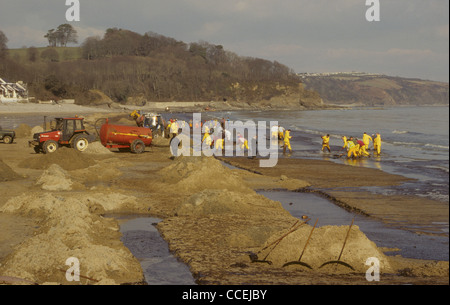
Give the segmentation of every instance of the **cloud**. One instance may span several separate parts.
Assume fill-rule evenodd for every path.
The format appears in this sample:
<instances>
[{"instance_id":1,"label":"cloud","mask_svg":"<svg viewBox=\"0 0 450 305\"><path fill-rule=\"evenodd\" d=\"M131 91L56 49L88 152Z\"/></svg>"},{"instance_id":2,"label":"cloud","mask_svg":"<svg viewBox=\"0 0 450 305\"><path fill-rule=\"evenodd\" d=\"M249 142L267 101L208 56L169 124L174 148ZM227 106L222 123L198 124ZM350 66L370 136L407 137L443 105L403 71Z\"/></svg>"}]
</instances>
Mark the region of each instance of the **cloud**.
<instances>
[{"instance_id":1,"label":"cloud","mask_svg":"<svg viewBox=\"0 0 450 305\"><path fill-rule=\"evenodd\" d=\"M196 30L196 35L200 37L204 37L204 39L207 39L212 37L216 37L220 32L222 30L226 27L225 26L222 22L206 22L197 32Z\"/></svg>"},{"instance_id":2,"label":"cloud","mask_svg":"<svg viewBox=\"0 0 450 305\"><path fill-rule=\"evenodd\" d=\"M10 27L6 27L2 29L2 30L7 37L9 41L8 46L13 46L13 48L20 48L24 46L30 47L31 46L40 46L45 45L47 41L44 35L48 32L26 26L12 26Z\"/></svg>"},{"instance_id":3,"label":"cloud","mask_svg":"<svg viewBox=\"0 0 450 305\"><path fill-rule=\"evenodd\" d=\"M82 27L74 26L75 30L77 31L78 37L78 42L81 44L85 39L89 37L96 36L103 37L105 30L92 27Z\"/></svg>"},{"instance_id":4,"label":"cloud","mask_svg":"<svg viewBox=\"0 0 450 305\"><path fill-rule=\"evenodd\" d=\"M368 70L364 72L393 71L399 75L415 75L448 81L448 55L449 31L449 2L445 0L411 0L381 1L381 21L369 23L365 19L367 7L364 0L284 0L280 1L266 0L130 0L81 0L81 22L73 23L79 33L80 44L87 36L102 35L107 28L114 27L128 29L142 34L151 31L190 43L201 40L223 45L226 49L242 55L276 60L296 70L302 71L306 68L311 71ZM0 30L4 31L9 40L8 47L20 47L24 45L47 45L43 36L48 30L66 22L65 13L68 8L63 0L1 0L0 21Z\"/></svg>"}]
</instances>

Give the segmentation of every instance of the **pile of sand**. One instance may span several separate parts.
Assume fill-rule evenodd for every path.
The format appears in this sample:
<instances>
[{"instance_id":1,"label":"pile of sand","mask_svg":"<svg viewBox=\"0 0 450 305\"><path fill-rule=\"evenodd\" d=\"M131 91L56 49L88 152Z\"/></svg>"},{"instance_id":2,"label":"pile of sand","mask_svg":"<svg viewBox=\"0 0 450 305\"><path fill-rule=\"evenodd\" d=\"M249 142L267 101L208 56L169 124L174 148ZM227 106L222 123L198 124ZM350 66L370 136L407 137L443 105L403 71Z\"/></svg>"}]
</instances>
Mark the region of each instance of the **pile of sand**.
<instances>
[{"instance_id":1,"label":"pile of sand","mask_svg":"<svg viewBox=\"0 0 450 305\"><path fill-rule=\"evenodd\" d=\"M370 267L365 265L367 260L373 257L378 259L380 263L380 271L383 273L392 273L393 269L387 256L377 247L375 243L369 240L364 233L360 231L359 227L354 225L351 229L341 257L341 261L347 263L355 269L354 271L347 267L340 264L336 264L326 265L320 268L326 262L338 260L340 254L342 250L349 226L327 226L316 228L313 233L306 249L305 245L312 230L312 226L304 224L295 231L285 237L277 245L276 241L287 234L290 230L278 232L269 238L258 254L259 259L263 259L267 256L266 260L271 261L274 267L281 267L286 263L299 260L301 254L305 248L301 261L311 266L314 270L330 273L348 273L352 272L365 273ZM298 265L286 266L286 268L301 268L305 269L306 267Z\"/></svg>"},{"instance_id":2,"label":"pile of sand","mask_svg":"<svg viewBox=\"0 0 450 305\"><path fill-rule=\"evenodd\" d=\"M159 182L167 183L173 185L173 191L176 192L194 194L206 189L225 190L236 192L245 192L249 193L253 191L246 186L245 182L238 175L228 168L224 167L221 162L213 158L203 157L180 157L171 165L159 171L158 178Z\"/></svg>"},{"instance_id":3,"label":"pile of sand","mask_svg":"<svg viewBox=\"0 0 450 305\"><path fill-rule=\"evenodd\" d=\"M31 135L33 135L37 133L41 133L45 131L44 130L42 126L36 126L32 128L31 131Z\"/></svg>"},{"instance_id":4,"label":"pile of sand","mask_svg":"<svg viewBox=\"0 0 450 305\"><path fill-rule=\"evenodd\" d=\"M46 169L35 184L38 185L44 190L51 191L67 191L71 190L74 183L71 179L69 173L56 164L52 164L47 170Z\"/></svg>"},{"instance_id":5,"label":"pile of sand","mask_svg":"<svg viewBox=\"0 0 450 305\"><path fill-rule=\"evenodd\" d=\"M96 142L89 143L88 147L87 148L83 153L90 154L111 155L112 153L110 150L102 145L101 142L96 141Z\"/></svg>"},{"instance_id":6,"label":"pile of sand","mask_svg":"<svg viewBox=\"0 0 450 305\"><path fill-rule=\"evenodd\" d=\"M34 157L23 160L18 166L23 168L40 169L46 169L53 164L57 164L58 165L65 170L70 171L89 167L96 164L96 163L88 154L84 154L74 149L64 147L60 147L56 152L49 154L43 154L36 158Z\"/></svg>"},{"instance_id":7,"label":"pile of sand","mask_svg":"<svg viewBox=\"0 0 450 305\"><path fill-rule=\"evenodd\" d=\"M170 139L163 137L159 136L155 137L155 135L152 140L152 145L155 146L164 147L168 147L170 144Z\"/></svg>"},{"instance_id":8,"label":"pile of sand","mask_svg":"<svg viewBox=\"0 0 450 305\"><path fill-rule=\"evenodd\" d=\"M136 122L131 118L121 118L122 119L119 119L117 123L114 124L129 126L136 126Z\"/></svg>"},{"instance_id":9,"label":"pile of sand","mask_svg":"<svg viewBox=\"0 0 450 305\"><path fill-rule=\"evenodd\" d=\"M15 133L17 138L27 138L31 136L32 134L32 130L30 126L26 124L20 124L18 128L15 129Z\"/></svg>"},{"instance_id":10,"label":"pile of sand","mask_svg":"<svg viewBox=\"0 0 450 305\"><path fill-rule=\"evenodd\" d=\"M279 213L277 214L291 215L287 211L283 209L281 203L277 201L273 201L252 191L248 193L236 192L232 192L225 190L216 189L212 190L205 190L191 196L185 201L181 205L178 210L177 215L182 216L193 215L198 216L202 216L218 214L236 214L240 215L251 214L256 215L260 209L265 211L265 213L269 210L272 214Z\"/></svg>"},{"instance_id":11,"label":"pile of sand","mask_svg":"<svg viewBox=\"0 0 450 305\"><path fill-rule=\"evenodd\" d=\"M96 196L66 197L56 196L49 193L32 193L22 195L9 200L0 210L5 213L17 213L36 216L40 219L40 227L36 235L23 242L5 261L4 265L0 266L0 274L29 280L37 283L52 282L66 283L64 271L70 268L64 264L68 258L74 257L79 259L81 274L96 280L101 284L111 284L110 278L120 278L122 282L133 281L143 275L140 264L123 244L119 241L120 235L118 224L115 220L102 217L91 212L96 209L100 202L109 203L118 200L117 204L122 206L124 198L119 196L115 198L110 194L100 200L95 200ZM86 284L86 279L81 281Z\"/></svg>"},{"instance_id":12,"label":"pile of sand","mask_svg":"<svg viewBox=\"0 0 450 305\"><path fill-rule=\"evenodd\" d=\"M75 202L75 205L87 207L89 211L94 211L97 213L109 213L118 212L125 210L138 211L140 207L145 205L140 204L136 198L136 197L113 192L103 193L98 192L88 193L78 193L74 196L68 197L61 197L48 192L44 193L32 193L20 195L9 200L0 210L0 212L13 213L17 213L23 215L35 215L38 217L47 217L60 216L53 213L53 211L57 206L67 206L67 207L67 212L70 213L75 207L66 205L67 201Z\"/></svg>"},{"instance_id":13,"label":"pile of sand","mask_svg":"<svg viewBox=\"0 0 450 305\"><path fill-rule=\"evenodd\" d=\"M0 182L18 180L16 179L21 179L21 176L20 176L15 172L5 163L4 163L2 159L0 159Z\"/></svg>"}]
</instances>

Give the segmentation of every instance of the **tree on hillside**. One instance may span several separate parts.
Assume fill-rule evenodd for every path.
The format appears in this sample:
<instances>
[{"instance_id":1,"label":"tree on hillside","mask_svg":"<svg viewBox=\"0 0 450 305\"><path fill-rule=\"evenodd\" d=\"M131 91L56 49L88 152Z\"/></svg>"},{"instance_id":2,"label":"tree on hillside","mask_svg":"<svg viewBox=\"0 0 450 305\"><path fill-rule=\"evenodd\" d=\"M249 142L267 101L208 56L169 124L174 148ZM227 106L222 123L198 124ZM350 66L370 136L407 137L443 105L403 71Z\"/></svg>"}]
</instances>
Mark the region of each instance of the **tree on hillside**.
<instances>
[{"instance_id":1,"label":"tree on hillside","mask_svg":"<svg viewBox=\"0 0 450 305\"><path fill-rule=\"evenodd\" d=\"M0 58L4 58L7 54L7 49L8 51L7 45L8 39L4 33L0 30Z\"/></svg>"},{"instance_id":2,"label":"tree on hillside","mask_svg":"<svg viewBox=\"0 0 450 305\"><path fill-rule=\"evenodd\" d=\"M61 46L67 46L68 43L74 43L74 44L78 43L78 35L76 30L69 24L61 24L57 29L57 33L59 33L60 42Z\"/></svg>"},{"instance_id":3,"label":"tree on hillside","mask_svg":"<svg viewBox=\"0 0 450 305\"><path fill-rule=\"evenodd\" d=\"M66 47L68 43L78 43L77 38L78 40L78 35L76 30L69 24L63 24L59 26L56 30L54 29L49 30L45 36L43 37L47 38L48 42L49 42L49 46L54 47L58 45L62 47Z\"/></svg>"},{"instance_id":4,"label":"tree on hillside","mask_svg":"<svg viewBox=\"0 0 450 305\"><path fill-rule=\"evenodd\" d=\"M82 56L84 59L91 60L99 58L103 55L101 44L101 38L97 36L92 36L94 37L87 37L81 46L82 48Z\"/></svg>"},{"instance_id":5,"label":"tree on hillside","mask_svg":"<svg viewBox=\"0 0 450 305\"><path fill-rule=\"evenodd\" d=\"M55 32L55 29L52 29L47 32L47 34L43 37L47 38L50 47L56 47L57 43L57 36Z\"/></svg>"},{"instance_id":6,"label":"tree on hillside","mask_svg":"<svg viewBox=\"0 0 450 305\"><path fill-rule=\"evenodd\" d=\"M54 49L50 48L45 50L41 53L41 57L44 61L57 62L59 61L59 53Z\"/></svg>"},{"instance_id":7,"label":"tree on hillside","mask_svg":"<svg viewBox=\"0 0 450 305\"><path fill-rule=\"evenodd\" d=\"M27 57L30 62L36 62L37 58L38 58L39 52L36 48L32 46L27 49Z\"/></svg>"}]
</instances>

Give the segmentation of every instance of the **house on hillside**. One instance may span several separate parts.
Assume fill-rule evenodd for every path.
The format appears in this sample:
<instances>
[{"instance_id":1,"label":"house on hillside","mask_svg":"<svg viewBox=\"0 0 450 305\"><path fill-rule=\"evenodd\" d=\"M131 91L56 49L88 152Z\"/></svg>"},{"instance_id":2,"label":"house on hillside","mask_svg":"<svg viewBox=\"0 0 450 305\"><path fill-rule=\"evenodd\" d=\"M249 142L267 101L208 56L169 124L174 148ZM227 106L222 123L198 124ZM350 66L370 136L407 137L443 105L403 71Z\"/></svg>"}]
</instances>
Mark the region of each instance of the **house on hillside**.
<instances>
[{"instance_id":1,"label":"house on hillside","mask_svg":"<svg viewBox=\"0 0 450 305\"><path fill-rule=\"evenodd\" d=\"M1 78L0 79L0 103L23 102L28 102L28 92L26 84L20 81L15 83L11 83Z\"/></svg>"}]
</instances>

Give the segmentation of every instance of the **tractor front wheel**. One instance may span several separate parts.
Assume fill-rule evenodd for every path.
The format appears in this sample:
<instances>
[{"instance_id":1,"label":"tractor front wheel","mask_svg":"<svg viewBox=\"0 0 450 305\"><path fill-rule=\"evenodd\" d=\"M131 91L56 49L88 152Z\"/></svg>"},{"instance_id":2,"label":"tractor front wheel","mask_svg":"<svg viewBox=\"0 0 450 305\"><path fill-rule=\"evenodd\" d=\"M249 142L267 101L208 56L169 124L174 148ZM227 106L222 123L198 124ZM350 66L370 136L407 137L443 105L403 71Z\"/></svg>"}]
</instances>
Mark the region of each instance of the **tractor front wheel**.
<instances>
[{"instance_id":1,"label":"tractor front wheel","mask_svg":"<svg viewBox=\"0 0 450 305\"><path fill-rule=\"evenodd\" d=\"M53 140L49 140L45 142L44 142L42 146L42 151L43 149L44 154L53 153L57 150L59 146L57 142Z\"/></svg>"},{"instance_id":2,"label":"tractor front wheel","mask_svg":"<svg viewBox=\"0 0 450 305\"><path fill-rule=\"evenodd\" d=\"M10 136L5 136L3 139L4 143L7 144L12 144L13 142L13 138Z\"/></svg>"}]
</instances>

